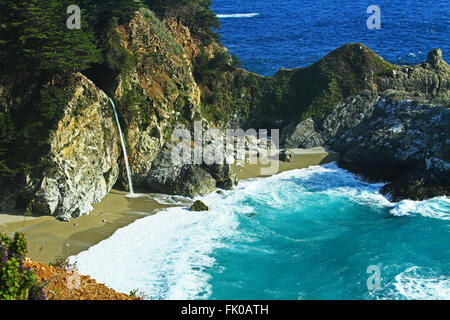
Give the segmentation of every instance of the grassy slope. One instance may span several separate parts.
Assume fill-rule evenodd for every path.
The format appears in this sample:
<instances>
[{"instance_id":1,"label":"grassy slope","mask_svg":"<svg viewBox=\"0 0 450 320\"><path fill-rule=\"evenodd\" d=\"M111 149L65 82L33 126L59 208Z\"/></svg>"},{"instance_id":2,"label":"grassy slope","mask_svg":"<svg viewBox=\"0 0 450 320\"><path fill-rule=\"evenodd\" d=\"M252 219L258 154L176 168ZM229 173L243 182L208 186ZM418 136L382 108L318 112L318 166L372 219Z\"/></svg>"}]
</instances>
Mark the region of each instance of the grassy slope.
<instances>
[{"instance_id":1,"label":"grassy slope","mask_svg":"<svg viewBox=\"0 0 450 320\"><path fill-rule=\"evenodd\" d=\"M306 68L287 70L282 68L272 77L262 77L239 69L225 73L208 86L208 92L213 92L213 98L204 96L203 100L206 117L212 120L227 122L234 112L241 112L247 120L245 126L264 127L270 126L274 128L276 120L281 120L285 123L303 120L310 117L319 118L331 111L334 106L345 98L356 94L364 89L377 90L376 79L397 67L384 60L364 45L358 44L347 44L333 51L317 62Z\"/></svg>"}]
</instances>

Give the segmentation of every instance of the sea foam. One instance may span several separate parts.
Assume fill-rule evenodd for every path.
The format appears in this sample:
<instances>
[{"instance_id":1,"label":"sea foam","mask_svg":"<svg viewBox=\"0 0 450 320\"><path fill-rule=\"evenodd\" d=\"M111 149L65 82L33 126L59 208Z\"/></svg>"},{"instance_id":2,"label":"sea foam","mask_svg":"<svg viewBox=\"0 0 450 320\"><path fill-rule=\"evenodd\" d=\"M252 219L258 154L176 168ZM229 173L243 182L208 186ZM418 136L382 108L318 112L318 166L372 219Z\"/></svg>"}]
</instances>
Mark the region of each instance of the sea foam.
<instances>
[{"instance_id":1,"label":"sea foam","mask_svg":"<svg viewBox=\"0 0 450 320\"><path fill-rule=\"evenodd\" d=\"M251 18L259 15L259 13L248 13L246 14L217 14L217 17L220 18Z\"/></svg>"},{"instance_id":2,"label":"sea foam","mask_svg":"<svg viewBox=\"0 0 450 320\"><path fill-rule=\"evenodd\" d=\"M423 202L404 201L397 204L390 202L379 193L382 183L375 184L367 183L361 178L331 163L326 165L288 171L266 178L260 178L241 181L236 188L221 195L215 193L199 198L211 208L209 212L189 212L186 207L170 208L139 220L124 228L117 230L111 237L70 259L71 263L76 262L79 271L118 291L126 293L135 290L145 293L147 298L159 299L207 299L214 296L212 275L227 272L227 266L219 265L216 254L219 249L233 255L235 251L249 253L248 259L254 256L277 256L276 244L278 240L287 245L296 247L304 243L307 249L310 244L319 245L325 241L333 241L337 235L344 234L355 218L359 218L357 225L366 219L358 213L361 208L370 208L383 214L380 218L390 214L395 215L416 214L446 219L450 214L448 198L442 197ZM399 294L406 297L444 296L447 284L424 280L427 285L422 293L413 294L416 287L420 291L421 277L412 278L410 270L396 277L391 298ZM177 198L162 196L157 201L164 202L174 202L193 201L182 197ZM292 223L297 223L296 228L309 225L317 229L293 229ZM341 211L337 217L336 212L341 207L353 208L351 212ZM266 237L273 241L272 245L262 244L260 240ZM279 228L280 223L288 229ZM310 230L319 230L317 234ZM309 292L303 292L307 298ZM390 223L388 218L384 223Z\"/></svg>"},{"instance_id":3,"label":"sea foam","mask_svg":"<svg viewBox=\"0 0 450 320\"><path fill-rule=\"evenodd\" d=\"M411 300L446 300L450 299L450 278L440 275L429 268L423 268L414 266L397 275L393 283L395 290L391 298Z\"/></svg>"},{"instance_id":4,"label":"sea foam","mask_svg":"<svg viewBox=\"0 0 450 320\"><path fill-rule=\"evenodd\" d=\"M445 220L450 220L450 199L445 196L441 197L438 197L424 201L420 201L404 200L396 204L390 211L390 213L396 216L408 216L419 215L425 217L438 219Z\"/></svg>"},{"instance_id":5,"label":"sea foam","mask_svg":"<svg viewBox=\"0 0 450 320\"><path fill-rule=\"evenodd\" d=\"M214 260L208 256L213 250L223 245L224 238L232 236L237 226L232 211L191 213L184 208L171 208L154 215L138 220L126 227L116 231L112 236L78 255L68 258L72 263L76 263L79 273L91 276L99 282L105 283L110 287L120 292L128 293L134 289L144 293L148 299L197 299L207 297L210 293L210 288L208 284L209 277L205 270L213 266Z\"/></svg>"}]
</instances>

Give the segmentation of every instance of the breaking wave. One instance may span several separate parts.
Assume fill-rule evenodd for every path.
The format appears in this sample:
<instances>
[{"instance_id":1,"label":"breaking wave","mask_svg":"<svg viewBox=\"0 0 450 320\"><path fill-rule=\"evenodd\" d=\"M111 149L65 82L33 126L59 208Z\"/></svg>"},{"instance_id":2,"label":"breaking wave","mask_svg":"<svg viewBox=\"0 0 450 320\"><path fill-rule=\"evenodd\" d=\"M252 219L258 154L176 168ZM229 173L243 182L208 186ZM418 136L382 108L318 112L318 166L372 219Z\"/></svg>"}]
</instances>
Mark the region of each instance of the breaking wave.
<instances>
[{"instance_id":1,"label":"breaking wave","mask_svg":"<svg viewBox=\"0 0 450 320\"><path fill-rule=\"evenodd\" d=\"M248 13L246 14L217 14L217 17L220 18L251 18L259 15L259 13Z\"/></svg>"}]
</instances>

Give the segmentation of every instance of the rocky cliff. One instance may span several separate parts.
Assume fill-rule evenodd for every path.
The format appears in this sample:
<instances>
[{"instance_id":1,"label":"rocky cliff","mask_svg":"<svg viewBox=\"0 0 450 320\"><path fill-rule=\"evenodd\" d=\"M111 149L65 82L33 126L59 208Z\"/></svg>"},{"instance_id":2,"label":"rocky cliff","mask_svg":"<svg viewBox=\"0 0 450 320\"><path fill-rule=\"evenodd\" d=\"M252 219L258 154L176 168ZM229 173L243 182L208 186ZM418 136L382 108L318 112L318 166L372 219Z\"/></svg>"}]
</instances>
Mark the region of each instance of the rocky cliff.
<instances>
[{"instance_id":1,"label":"rocky cliff","mask_svg":"<svg viewBox=\"0 0 450 320\"><path fill-rule=\"evenodd\" d=\"M219 169L212 166L184 166L182 172L173 169L169 158L162 156L174 126L184 125L189 129L194 119L201 120L200 103L201 92L193 76L193 60L200 51L201 42L193 38L187 28L172 20L162 22L149 9L140 9L132 20L122 25L114 25L108 32L109 47L124 65L113 72L100 64L85 72L93 81L78 73L69 76L67 80L58 84L62 91L60 100L52 99L50 103L58 103L57 116L51 118L48 128L38 136L43 142L36 152L20 165L14 174L5 174L0 177L0 211L9 211L17 207L33 213L53 215L62 219L88 214L92 209L91 204L100 201L116 183L126 189L127 183L123 158L117 126L106 91L116 102L127 145L133 180L136 186L150 191L189 195L204 194L213 190L217 186L231 188L237 181L228 164ZM17 98L16 80L10 80L11 86L0 86L2 115L24 122L13 114L14 109L21 109L18 100L33 100L33 93L23 90ZM175 174L176 184L148 184L151 169L162 171L164 181ZM13 162L12 155L28 149L10 145L9 162ZM209 53L219 45L213 43L206 47ZM38 122L39 113L28 122ZM29 132L27 126L23 131L23 137ZM54 81L47 86L54 86ZM165 172L164 167L171 169Z\"/></svg>"},{"instance_id":2,"label":"rocky cliff","mask_svg":"<svg viewBox=\"0 0 450 320\"><path fill-rule=\"evenodd\" d=\"M58 109L41 108L38 115L25 119L20 139L8 143L6 154L10 163L18 162L23 154L28 161L20 162L17 172L0 175L0 210L5 211L20 207L30 211L67 218L89 213L92 204L101 200L114 185L126 189L126 177L119 137L108 95L115 100L125 135L133 179L136 186L146 191L191 195L204 194L218 188L232 188L237 181L229 166L184 165L175 167L170 161L170 137L174 127L183 126L190 130L194 120L203 120L205 127L280 128L283 146L289 148L328 145L343 154L341 164L368 176L392 182L383 190L397 200L404 198L425 198L449 193L449 136L450 74L448 66L439 50L431 51L427 62L414 66L395 66L385 61L362 44L349 44L339 48L308 68L279 71L274 77L263 77L231 66L231 59L217 60L227 51L215 42L205 43L191 35L190 29L175 20L160 21L149 9L141 9L129 22L112 26L108 32L109 50L122 62L113 72L102 65L95 66L83 74L72 74L66 82L49 82L48 87L59 86L63 94L52 93L49 105L57 101ZM21 119L14 111L14 107L32 101L32 86L18 90L13 88L21 79L13 79L0 86L0 121L14 117ZM46 115L53 110L45 127L49 134L34 140L29 134L41 115ZM37 152L28 154L34 141L43 141Z\"/></svg>"},{"instance_id":3,"label":"rocky cliff","mask_svg":"<svg viewBox=\"0 0 450 320\"><path fill-rule=\"evenodd\" d=\"M106 94L95 86L91 81L81 74L74 74L71 78L71 85L68 89L70 97L64 109L60 119L48 139L48 152L42 157L40 166L25 174L19 174L14 177L1 179L0 211L10 211L17 206L23 206L28 211L44 214L57 216L61 218L76 217L89 213L92 209L91 204L98 202L109 192L116 182L119 172L119 157L121 153L120 143L117 125L114 120L112 107Z\"/></svg>"},{"instance_id":4,"label":"rocky cliff","mask_svg":"<svg viewBox=\"0 0 450 320\"><path fill-rule=\"evenodd\" d=\"M449 194L450 188L450 109L450 67L442 58L442 52L437 49L430 52L427 62L416 66L397 67L384 76L376 80L376 90L365 90L337 104L331 112L315 120L310 118L284 128L284 146L288 148L308 148L326 144L342 154L341 165L371 178L390 182L382 191L397 201L406 198L423 200L431 197Z\"/></svg>"}]
</instances>

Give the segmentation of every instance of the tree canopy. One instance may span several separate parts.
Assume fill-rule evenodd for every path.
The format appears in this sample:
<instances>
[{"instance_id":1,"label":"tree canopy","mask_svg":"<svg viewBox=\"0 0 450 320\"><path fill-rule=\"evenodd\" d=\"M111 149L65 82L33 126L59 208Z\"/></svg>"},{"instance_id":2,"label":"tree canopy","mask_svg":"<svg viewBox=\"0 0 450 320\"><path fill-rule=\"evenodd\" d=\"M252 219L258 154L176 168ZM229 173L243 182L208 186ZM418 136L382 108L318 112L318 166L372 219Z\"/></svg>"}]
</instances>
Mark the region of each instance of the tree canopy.
<instances>
[{"instance_id":1,"label":"tree canopy","mask_svg":"<svg viewBox=\"0 0 450 320\"><path fill-rule=\"evenodd\" d=\"M68 16L65 11L70 4L68 0L0 0L0 49L1 69L2 73L17 72L27 72L34 75L39 75L43 73L55 73L65 71L79 71L88 68L91 63L100 61L101 55L94 42L92 33L88 29L74 30L68 30L66 23ZM87 23L83 18L82 25Z\"/></svg>"},{"instance_id":2,"label":"tree canopy","mask_svg":"<svg viewBox=\"0 0 450 320\"><path fill-rule=\"evenodd\" d=\"M95 81L95 76L110 78L131 68L136 62L134 56L120 44L120 36L117 30L119 25L126 24L141 6L147 7L162 19L175 19L187 26L193 35L205 42L219 39L214 30L220 28L219 20L210 9L211 0L79 0L75 2L68 0L0 0L0 84L8 88L10 97L0 99L0 176L13 175L21 171L28 165L33 169L45 149L49 132L61 116L67 102L66 89L70 87L70 74L74 72L83 72ZM73 13L67 13L68 6L77 4L81 10L81 29L68 29L67 20ZM207 68L222 69L225 58L219 55L214 59L201 65Z\"/></svg>"},{"instance_id":3,"label":"tree canopy","mask_svg":"<svg viewBox=\"0 0 450 320\"><path fill-rule=\"evenodd\" d=\"M111 24L113 18L115 23L120 24L128 22L141 6L147 6L162 18L170 18L177 19L191 29L194 34L204 39L210 38L219 39L213 28L220 29L220 23L216 16L210 9L211 0L147 0L143 1L129 0L80 0L76 3L82 8L82 25L80 30L67 28L66 21L69 16L66 11L68 7L72 2L68 0L0 0L0 71L4 73L17 72L28 72L34 75L44 73L73 72L88 69L91 64L102 62L105 51L105 42L100 40L105 31Z\"/></svg>"}]
</instances>

